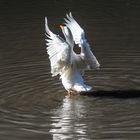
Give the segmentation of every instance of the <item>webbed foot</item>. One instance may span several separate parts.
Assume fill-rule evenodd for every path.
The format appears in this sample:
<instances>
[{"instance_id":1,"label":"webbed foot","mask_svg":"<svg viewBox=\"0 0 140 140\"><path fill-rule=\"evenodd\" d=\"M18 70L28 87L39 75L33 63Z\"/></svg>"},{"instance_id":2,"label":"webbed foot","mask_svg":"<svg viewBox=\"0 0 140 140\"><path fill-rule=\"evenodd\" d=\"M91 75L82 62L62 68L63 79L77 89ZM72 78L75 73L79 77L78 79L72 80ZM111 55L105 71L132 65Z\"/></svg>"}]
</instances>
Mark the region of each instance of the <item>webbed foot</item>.
<instances>
[{"instance_id":1,"label":"webbed foot","mask_svg":"<svg viewBox=\"0 0 140 140\"><path fill-rule=\"evenodd\" d=\"M78 96L82 95L81 94L81 91L78 91Z\"/></svg>"},{"instance_id":2,"label":"webbed foot","mask_svg":"<svg viewBox=\"0 0 140 140\"><path fill-rule=\"evenodd\" d=\"M67 95L68 96L70 97L72 95L72 91L70 90L68 90Z\"/></svg>"}]
</instances>

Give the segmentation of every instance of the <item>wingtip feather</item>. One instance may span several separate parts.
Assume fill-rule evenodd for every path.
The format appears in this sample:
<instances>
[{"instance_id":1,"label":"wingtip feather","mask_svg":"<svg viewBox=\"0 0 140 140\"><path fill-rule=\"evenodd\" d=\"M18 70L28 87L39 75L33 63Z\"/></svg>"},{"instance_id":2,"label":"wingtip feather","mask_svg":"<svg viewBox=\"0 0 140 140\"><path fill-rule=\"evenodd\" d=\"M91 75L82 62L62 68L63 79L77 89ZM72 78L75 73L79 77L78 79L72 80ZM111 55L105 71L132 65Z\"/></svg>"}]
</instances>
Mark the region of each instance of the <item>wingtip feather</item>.
<instances>
[{"instance_id":1,"label":"wingtip feather","mask_svg":"<svg viewBox=\"0 0 140 140\"><path fill-rule=\"evenodd\" d=\"M50 33L50 30L48 26L48 20L46 16L45 18L45 28L47 38ZM47 34L48 34L48 35L47 36Z\"/></svg>"},{"instance_id":2,"label":"wingtip feather","mask_svg":"<svg viewBox=\"0 0 140 140\"><path fill-rule=\"evenodd\" d=\"M48 20L46 16L45 19L45 24L48 24Z\"/></svg>"},{"instance_id":3,"label":"wingtip feather","mask_svg":"<svg viewBox=\"0 0 140 140\"><path fill-rule=\"evenodd\" d=\"M73 18L72 13L70 11L69 15L72 19Z\"/></svg>"}]
</instances>

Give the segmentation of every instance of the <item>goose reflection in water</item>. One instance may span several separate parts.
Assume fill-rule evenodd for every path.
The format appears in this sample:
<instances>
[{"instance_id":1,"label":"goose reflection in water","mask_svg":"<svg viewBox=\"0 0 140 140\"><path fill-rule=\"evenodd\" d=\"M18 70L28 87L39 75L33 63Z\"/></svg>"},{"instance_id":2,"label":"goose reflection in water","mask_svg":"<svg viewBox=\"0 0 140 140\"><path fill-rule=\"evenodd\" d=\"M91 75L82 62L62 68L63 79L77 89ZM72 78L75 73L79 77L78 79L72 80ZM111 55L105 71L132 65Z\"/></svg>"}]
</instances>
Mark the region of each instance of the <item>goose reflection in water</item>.
<instances>
[{"instance_id":1,"label":"goose reflection in water","mask_svg":"<svg viewBox=\"0 0 140 140\"><path fill-rule=\"evenodd\" d=\"M83 140L85 139L88 140L86 137L87 133L87 125L88 124L84 123L84 119L86 114L86 109L83 101L78 97L74 97L72 98L66 97L63 101L63 103L61 107L53 111L54 116L50 117L52 118L52 123L51 125L52 129L50 131L53 137L53 140L57 140L59 139L63 140L68 139L73 139L75 138Z\"/></svg>"}]
</instances>

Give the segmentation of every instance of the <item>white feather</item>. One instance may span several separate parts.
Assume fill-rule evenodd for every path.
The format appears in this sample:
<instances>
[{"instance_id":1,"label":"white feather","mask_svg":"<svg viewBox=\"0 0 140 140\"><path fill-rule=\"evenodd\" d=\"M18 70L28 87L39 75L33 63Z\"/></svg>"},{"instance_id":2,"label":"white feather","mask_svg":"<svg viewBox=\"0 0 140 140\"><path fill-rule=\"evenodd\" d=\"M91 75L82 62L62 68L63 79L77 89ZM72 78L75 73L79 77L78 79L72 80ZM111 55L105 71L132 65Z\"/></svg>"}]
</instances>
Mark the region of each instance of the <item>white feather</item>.
<instances>
[{"instance_id":1,"label":"white feather","mask_svg":"<svg viewBox=\"0 0 140 140\"><path fill-rule=\"evenodd\" d=\"M55 76L59 74L71 64L70 60L71 56L71 48L66 41L59 36L51 32L48 26L48 22L46 17L45 19L45 24L46 34L47 32L46 36L49 38L45 40L48 42L46 43L47 47L46 48L49 55L49 57L51 65L51 70L52 76Z\"/></svg>"}]
</instances>

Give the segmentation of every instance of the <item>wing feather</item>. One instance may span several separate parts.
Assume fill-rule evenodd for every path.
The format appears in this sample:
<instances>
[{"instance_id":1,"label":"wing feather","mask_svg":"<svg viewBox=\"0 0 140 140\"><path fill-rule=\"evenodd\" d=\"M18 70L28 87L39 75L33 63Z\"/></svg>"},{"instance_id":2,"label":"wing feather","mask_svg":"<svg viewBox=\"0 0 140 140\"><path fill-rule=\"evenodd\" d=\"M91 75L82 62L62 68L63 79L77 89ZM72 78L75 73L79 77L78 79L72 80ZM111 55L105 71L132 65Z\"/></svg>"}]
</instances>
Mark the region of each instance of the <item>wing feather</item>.
<instances>
[{"instance_id":1,"label":"wing feather","mask_svg":"<svg viewBox=\"0 0 140 140\"><path fill-rule=\"evenodd\" d=\"M78 61L76 62L78 66L81 66L81 63L84 63L86 66L83 68L82 66L82 69L89 69L99 68L100 66L99 62L98 61L92 52L90 48L90 46L86 39L84 30L83 30L77 22L73 17L71 13L71 12L68 14L66 14L66 18L64 18L65 22L66 22L65 24L71 31L75 44L76 44L80 45L78 46L81 47L81 54L76 57L78 57L80 58L76 60Z\"/></svg>"},{"instance_id":2,"label":"wing feather","mask_svg":"<svg viewBox=\"0 0 140 140\"><path fill-rule=\"evenodd\" d=\"M45 19L45 27L47 39L44 39L47 41L46 46L47 44L46 50L47 48L47 53L48 53L51 65L51 70L52 76L55 76L59 74L61 75L62 71L67 68L68 68L68 67L71 63L71 48L65 40L58 35L54 34L49 28L48 25L47 16Z\"/></svg>"},{"instance_id":3,"label":"wing feather","mask_svg":"<svg viewBox=\"0 0 140 140\"><path fill-rule=\"evenodd\" d=\"M73 37L73 38L75 42L75 44L79 44L82 36L83 38L85 35L84 31L76 21L73 17L71 13L71 11L69 15L67 13L66 16L68 18L64 18L65 22L66 22L65 25L71 30Z\"/></svg>"}]
</instances>

